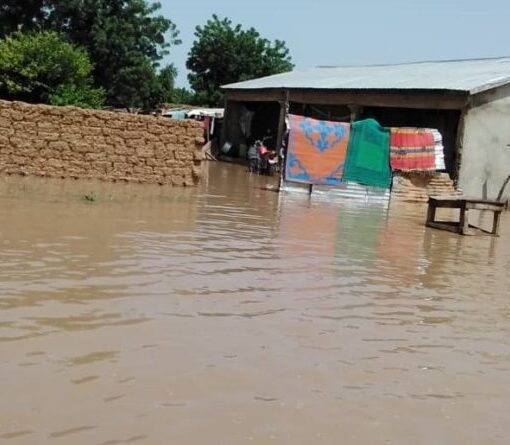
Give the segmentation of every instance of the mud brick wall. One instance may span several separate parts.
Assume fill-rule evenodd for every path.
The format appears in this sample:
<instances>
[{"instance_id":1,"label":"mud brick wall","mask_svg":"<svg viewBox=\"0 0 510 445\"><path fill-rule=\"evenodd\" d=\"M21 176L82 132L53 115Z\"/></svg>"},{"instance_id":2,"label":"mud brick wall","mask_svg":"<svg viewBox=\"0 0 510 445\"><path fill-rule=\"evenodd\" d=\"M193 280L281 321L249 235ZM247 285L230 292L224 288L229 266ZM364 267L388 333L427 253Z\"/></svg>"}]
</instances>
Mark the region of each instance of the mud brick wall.
<instances>
[{"instance_id":1,"label":"mud brick wall","mask_svg":"<svg viewBox=\"0 0 510 445\"><path fill-rule=\"evenodd\" d=\"M0 101L0 175L30 175L52 177L167 184L179 186L192 186L199 182L201 169L203 137L200 123L193 121L176 121L165 118L94 110L85 110L73 107L56 107L15 102Z\"/></svg>"}]
</instances>

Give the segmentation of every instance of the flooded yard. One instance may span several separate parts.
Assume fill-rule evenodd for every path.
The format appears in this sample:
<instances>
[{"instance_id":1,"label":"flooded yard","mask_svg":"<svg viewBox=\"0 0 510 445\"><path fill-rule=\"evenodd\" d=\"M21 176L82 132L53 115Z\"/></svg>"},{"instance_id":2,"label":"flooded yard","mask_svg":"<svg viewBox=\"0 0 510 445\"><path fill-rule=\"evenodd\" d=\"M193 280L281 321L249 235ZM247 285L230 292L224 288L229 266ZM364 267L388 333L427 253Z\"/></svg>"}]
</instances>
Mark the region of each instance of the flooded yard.
<instances>
[{"instance_id":1,"label":"flooded yard","mask_svg":"<svg viewBox=\"0 0 510 445\"><path fill-rule=\"evenodd\" d=\"M425 207L414 205L365 205L344 201L334 204L300 196L289 198L261 189L266 179L247 175L242 167L210 163L202 186L194 190L120 184L97 184L13 177L0 179L0 442L7 444L205 444L209 445L244 444L508 444L510 427L510 214L503 215L500 238L460 236L424 228Z\"/></svg>"}]
</instances>

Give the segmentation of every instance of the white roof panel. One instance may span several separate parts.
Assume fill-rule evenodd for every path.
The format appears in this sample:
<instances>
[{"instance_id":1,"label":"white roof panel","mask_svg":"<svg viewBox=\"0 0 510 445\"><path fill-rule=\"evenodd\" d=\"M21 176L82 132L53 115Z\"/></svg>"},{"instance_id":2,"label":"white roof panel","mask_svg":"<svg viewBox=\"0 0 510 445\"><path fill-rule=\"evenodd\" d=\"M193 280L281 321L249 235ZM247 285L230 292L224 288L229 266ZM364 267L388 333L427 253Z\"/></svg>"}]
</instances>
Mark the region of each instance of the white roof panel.
<instances>
[{"instance_id":1,"label":"white roof panel","mask_svg":"<svg viewBox=\"0 0 510 445\"><path fill-rule=\"evenodd\" d=\"M510 57L503 58L409 63L404 64L340 67L321 67L300 71L295 71L223 86L224 89L252 90L257 89L331 89L366 90L370 89L383 90L444 90L468 92L473 94L506 84L510 82Z\"/></svg>"}]
</instances>

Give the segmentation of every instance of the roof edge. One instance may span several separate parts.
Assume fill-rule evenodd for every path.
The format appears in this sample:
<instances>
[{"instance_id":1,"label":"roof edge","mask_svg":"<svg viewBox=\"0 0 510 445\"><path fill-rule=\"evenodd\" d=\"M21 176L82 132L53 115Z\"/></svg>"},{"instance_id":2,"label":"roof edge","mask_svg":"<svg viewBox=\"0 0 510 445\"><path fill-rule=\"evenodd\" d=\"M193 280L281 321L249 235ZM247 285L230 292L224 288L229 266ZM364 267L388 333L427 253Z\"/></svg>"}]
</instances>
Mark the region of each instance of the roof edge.
<instances>
[{"instance_id":1,"label":"roof edge","mask_svg":"<svg viewBox=\"0 0 510 445\"><path fill-rule=\"evenodd\" d=\"M319 65L314 68L322 68L326 69L331 68L333 69L338 68L353 68L376 67L403 66L435 63L449 63L487 61L494 61L499 60L510 59L510 55L507 56L489 57L467 58L453 59L444 59L412 61L407 62L389 63L364 64L358 65Z\"/></svg>"},{"instance_id":2,"label":"roof edge","mask_svg":"<svg viewBox=\"0 0 510 445\"><path fill-rule=\"evenodd\" d=\"M296 90L302 91L323 92L331 92L335 91L350 92L401 92L424 93L446 93L444 92L459 94L474 94L485 91L484 90L476 91L476 93L472 93L472 91L465 89L439 88L330 88L308 87L271 87L249 88L222 87L220 88L226 92L244 92L248 93L257 92L278 92ZM487 89L490 89L510 83L510 77L508 82L504 82L500 85L491 86Z\"/></svg>"},{"instance_id":3,"label":"roof edge","mask_svg":"<svg viewBox=\"0 0 510 445\"><path fill-rule=\"evenodd\" d=\"M498 79L486 84L479 87L474 88L469 91L470 94L473 95L485 92L505 85L510 84L510 76L506 76L499 79Z\"/></svg>"}]
</instances>

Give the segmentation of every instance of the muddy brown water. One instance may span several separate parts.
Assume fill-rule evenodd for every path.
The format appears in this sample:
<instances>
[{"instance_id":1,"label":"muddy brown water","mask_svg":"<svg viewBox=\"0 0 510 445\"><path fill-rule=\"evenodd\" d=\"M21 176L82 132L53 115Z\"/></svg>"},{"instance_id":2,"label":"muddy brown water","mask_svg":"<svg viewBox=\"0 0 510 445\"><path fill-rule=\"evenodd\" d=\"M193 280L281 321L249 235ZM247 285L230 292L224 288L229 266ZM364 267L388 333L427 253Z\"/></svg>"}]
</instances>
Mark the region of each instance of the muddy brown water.
<instances>
[{"instance_id":1,"label":"muddy brown water","mask_svg":"<svg viewBox=\"0 0 510 445\"><path fill-rule=\"evenodd\" d=\"M209 163L203 186L194 190L130 185L56 181L14 177L0 179L0 442L7 444L306 444L509 444L510 436L510 214L503 215L501 238L464 237L424 228L425 207L412 205L392 205L388 211L378 205L309 201L304 197L285 198L261 189L266 179L247 175L241 167Z\"/></svg>"}]
</instances>

